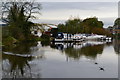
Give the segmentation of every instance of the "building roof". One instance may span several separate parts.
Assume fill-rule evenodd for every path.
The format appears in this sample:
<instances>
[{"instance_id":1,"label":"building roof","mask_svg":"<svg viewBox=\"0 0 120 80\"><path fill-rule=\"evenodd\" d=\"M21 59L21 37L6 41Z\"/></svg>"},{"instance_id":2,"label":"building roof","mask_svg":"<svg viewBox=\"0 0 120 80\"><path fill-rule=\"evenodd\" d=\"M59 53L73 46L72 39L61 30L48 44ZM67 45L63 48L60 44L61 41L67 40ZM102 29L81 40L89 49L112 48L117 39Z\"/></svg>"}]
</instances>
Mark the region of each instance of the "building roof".
<instances>
[{"instance_id":1,"label":"building roof","mask_svg":"<svg viewBox=\"0 0 120 80\"><path fill-rule=\"evenodd\" d=\"M53 25L47 25L48 27L53 28L57 28L57 26Z\"/></svg>"}]
</instances>

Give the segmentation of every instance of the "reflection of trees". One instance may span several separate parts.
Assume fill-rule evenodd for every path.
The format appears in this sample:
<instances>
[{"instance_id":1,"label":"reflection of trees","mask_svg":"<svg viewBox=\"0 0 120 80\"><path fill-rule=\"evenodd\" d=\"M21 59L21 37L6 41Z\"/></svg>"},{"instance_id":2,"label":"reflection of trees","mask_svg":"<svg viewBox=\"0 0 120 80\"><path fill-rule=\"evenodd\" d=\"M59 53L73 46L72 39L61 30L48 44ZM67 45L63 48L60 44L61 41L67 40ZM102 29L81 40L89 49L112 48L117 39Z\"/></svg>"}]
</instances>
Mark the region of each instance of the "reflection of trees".
<instances>
[{"instance_id":1,"label":"reflection of trees","mask_svg":"<svg viewBox=\"0 0 120 80\"><path fill-rule=\"evenodd\" d=\"M89 46L81 48L81 54L86 56L87 57L96 58L97 56L97 54L102 54L104 45L92 45L94 46Z\"/></svg>"},{"instance_id":2,"label":"reflection of trees","mask_svg":"<svg viewBox=\"0 0 120 80\"><path fill-rule=\"evenodd\" d=\"M104 44L95 45L89 44L85 44L87 45L80 48L75 49L75 48L72 46L77 44L73 44L69 43L69 46L67 43L66 45L66 49L63 45L65 44L54 44L54 43L50 45L51 47L52 48L61 50L62 52L66 52L64 53L68 56L67 57L71 58L78 59L82 56L86 56L84 57L95 59L96 58L98 54L102 54L104 46ZM110 45L109 42L108 45ZM81 44L80 44L81 46L83 45Z\"/></svg>"},{"instance_id":3,"label":"reflection of trees","mask_svg":"<svg viewBox=\"0 0 120 80\"><path fill-rule=\"evenodd\" d=\"M120 52L120 39L115 39L114 42L114 48L116 53L119 54Z\"/></svg>"},{"instance_id":4,"label":"reflection of trees","mask_svg":"<svg viewBox=\"0 0 120 80\"><path fill-rule=\"evenodd\" d=\"M13 78L23 76L25 72L24 69L26 67L28 67L29 70L31 70L30 66L28 62L29 61L33 60L32 59L32 57L24 57L9 55L3 54L3 60L4 60L8 59L9 61L10 67L9 65L10 69L9 72L6 72L5 73L7 73L7 76L5 74L4 76L9 77L8 76L10 77L15 77ZM4 75L4 65L5 66L3 63L3 73ZM29 75L28 73L27 75ZM8 66L7 65L7 67L8 67Z\"/></svg>"},{"instance_id":5,"label":"reflection of trees","mask_svg":"<svg viewBox=\"0 0 120 80\"><path fill-rule=\"evenodd\" d=\"M13 55L9 54L4 54L4 52L3 53L2 58L3 56L3 66L2 64L3 68L3 77L5 78L9 77L7 78L11 77L9 78L13 77L16 78L25 77L29 77L29 78L33 76L33 75L35 76L37 76L32 73L31 72L31 67L29 63L29 61L32 61L34 57L32 56L25 56L27 55L31 55L32 53L33 52L37 50L36 45L37 47L37 43L23 43L25 44L21 44L14 46L9 47L5 47L4 46L3 51L13 53L11 54ZM18 54L20 55L15 55Z\"/></svg>"},{"instance_id":6,"label":"reflection of trees","mask_svg":"<svg viewBox=\"0 0 120 80\"><path fill-rule=\"evenodd\" d=\"M50 47L56 49L63 50L64 49L64 45L60 44L56 44L55 46L55 44L51 44Z\"/></svg>"},{"instance_id":7,"label":"reflection of trees","mask_svg":"<svg viewBox=\"0 0 120 80\"><path fill-rule=\"evenodd\" d=\"M41 41L41 45L44 46L49 46L50 45L50 41Z\"/></svg>"},{"instance_id":8,"label":"reflection of trees","mask_svg":"<svg viewBox=\"0 0 120 80\"><path fill-rule=\"evenodd\" d=\"M69 57L71 57L75 59L78 59L82 56L86 56L86 57L95 59L97 56L97 54L101 54L103 50L104 45L95 45L91 46L92 45L84 47L83 47L79 49L75 49L71 47L72 48L69 48L65 49L65 54Z\"/></svg>"}]
</instances>

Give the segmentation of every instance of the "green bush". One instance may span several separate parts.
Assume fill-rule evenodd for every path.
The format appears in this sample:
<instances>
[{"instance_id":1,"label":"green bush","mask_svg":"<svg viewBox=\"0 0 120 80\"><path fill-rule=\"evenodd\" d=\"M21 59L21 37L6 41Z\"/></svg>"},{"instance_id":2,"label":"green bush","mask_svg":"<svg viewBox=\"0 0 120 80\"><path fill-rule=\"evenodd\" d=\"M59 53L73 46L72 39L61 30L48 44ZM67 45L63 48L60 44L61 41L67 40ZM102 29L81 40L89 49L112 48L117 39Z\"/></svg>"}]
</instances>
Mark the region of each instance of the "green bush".
<instances>
[{"instance_id":1,"label":"green bush","mask_svg":"<svg viewBox=\"0 0 120 80\"><path fill-rule=\"evenodd\" d=\"M35 36L31 34L32 35L29 35L28 39L25 40L29 41L40 41L42 39L40 37L36 36Z\"/></svg>"},{"instance_id":2,"label":"green bush","mask_svg":"<svg viewBox=\"0 0 120 80\"><path fill-rule=\"evenodd\" d=\"M50 36L46 34L42 34L41 39L44 41L50 41Z\"/></svg>"},{"instance_id":3,"label":"green bush","mask_svg":"<svg viewBox=\"0 0 120 80\"><path fill-rule=\"evenodd\" d=\"M9 46L13 44L18 42L19 41L14 38L15 37L8 36L10 37L7 37L3 39L2 40L3 45Z\"/></svg>"}]
</instances>

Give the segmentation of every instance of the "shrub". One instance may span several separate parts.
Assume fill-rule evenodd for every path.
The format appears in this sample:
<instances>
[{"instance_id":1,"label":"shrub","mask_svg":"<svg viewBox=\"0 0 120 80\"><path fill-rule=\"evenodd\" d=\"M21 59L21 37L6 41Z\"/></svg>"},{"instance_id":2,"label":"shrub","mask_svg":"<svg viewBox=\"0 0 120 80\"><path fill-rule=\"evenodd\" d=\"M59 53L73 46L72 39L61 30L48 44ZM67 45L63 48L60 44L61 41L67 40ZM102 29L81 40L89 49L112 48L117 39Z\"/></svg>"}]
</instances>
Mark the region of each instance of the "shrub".
<instances>
[{"instance_id":1,"label":"shrub","mask_svg":"<svg viewBox=\"0 0 120 80\"><path fill-rule=\"evenodd\" d=\"M3 46L4 45L5 45L9 46L13 44L18 42L18 40L17 40L13 37L9 36L9 37L2 39Z\"/></svg>"},{"instance_id":2,"label":"shrub","mask_svg":"<svg viewBox=\"0 0 120 80\"><path fill-rule=\"evenodd\" d=\"M41 39L45 41L50 41L50 36L46 34L42 34Z\"/></svg>"}]
</instances>

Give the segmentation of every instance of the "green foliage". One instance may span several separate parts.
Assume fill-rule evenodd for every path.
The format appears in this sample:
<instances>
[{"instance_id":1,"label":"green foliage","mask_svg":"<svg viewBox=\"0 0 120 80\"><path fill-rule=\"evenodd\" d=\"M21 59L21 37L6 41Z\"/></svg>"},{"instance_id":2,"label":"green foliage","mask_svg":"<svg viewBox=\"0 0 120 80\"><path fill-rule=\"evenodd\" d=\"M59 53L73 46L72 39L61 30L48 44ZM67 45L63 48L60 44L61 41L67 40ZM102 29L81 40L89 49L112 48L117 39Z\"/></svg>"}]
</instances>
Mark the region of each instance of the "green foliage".
<instances>
[{"instance_id":1,"label":"green foliage","mask_svg":"<svg viewBox=\"0 0 120 80\"><path fill-rule=\"evenodd\" d=\"M113 29L115 33L115 35L119 36L120 38L119 33L120 35L120 18L117 18L114 22Z\"/></svg>"},{"instance_id":2,"label":"green foliage","mask_svg":"<svg viewBox=\"0 0 120 80\"><path fill-rule=\"evenodd\" d=\"M12 36L17 39L20 40L24 40L28 39L28 35L29 36L31 31L30 30L30 29L33 24L32 22L26 21L26 17L27 18L24 13L24 7L23 7L19 9L19 6L15 4L12 6L11 5L11 9L8 16L9 22L8 21L9 27L9 28L11 35Z\"/></svg>"},{"instance_id":3,"label":"green foliage","mask_svg":"<svg viewBox=\"0 0 120 80\"><path fill-rule=\"evenodd\" d=\"M59 24L58 27L59 31L62 32L67 32L73 34L82 32L82 28L81 23L83 21L77 18L74 19L72 20L73 19L69 19L69 20L64 23L66 24Z\"/></svg>"},{"instance_id":4,"label":"green foliage","mask_svg":"<svg viewBox=\"0 0 120 80\"><path fill-rule=\"evenodd\" d=\"M6 37L10 36L10 35L8 27L2 27L2 38L6 38Z\"/></svg>"},{"instance_id":5,"label":"green foliage","mask_svg":"<svg viewBox=\"0 0 120 80\"><path fill-rule=\"evenodd\" d=\"M42 40L41 43L42 46L49 46L50 45L50 41L48 41Z\"/></svg>"},{"instance_id":6,"label":"green foliage","mask_svg":"<svg viewBox=\"0 0 120 80\"><path fill-rule=\"evenodd\" d=\"M116 39L120 39L120 33L114 35Z\"/></svg>"},{"instance_id":7,"label":"green foliage","mask_svg":"<svg viewBox=\"0 0 120 80\"><path fill-rule=\"evenodd\" d=\"M66 26L68 30L68 33L72 33L73 34L82 32L81 31L80 27L81 29L81 22L83 22L79 19L76 18L72 20L68 19L70 20L66 21Z\"/></svg>"},{"instance_id":8,"label":"green foliage","mask_svg":"<svg viewBox=\"0 0 120 80\"><path fill-rule=\"evenodd\" d=\"M9 27L10 32L11 36L12 36L18 40L20 41L25 40L25 36L21 28L17 27Z\"/></svg>"},{"instance_id":9,"label":"green foliage","mask_svg":"<svg viewBox=\"0 0 120 80\"><path fill-rule=\"evenodd\" d=\"M50 36L46 34L42 34L41 39L41 41L50 41Z\"/></svg>"},{"instance_id":10,"label":"green foliage","mask_svg":"<svg viewBox=\"0 0 120 80\"><path fill-rule=\"evenodd\" d=\"M36 4L36 5L32 2L19 2L16 1L12 2L6 2L2 7L4 8L3 13L3 15L5 15L4 13L8 14L5 19L4 16L2 17L4 21L6 21L8 25L8 26L5 31L3 35L5 36L3 38L10 36L20 41L25 41L32 40L33 37L34 39L33 35L31 39L31 37L32 33L31 35L31 29L34 25L35 27L34 23L30 22L29 19L33 17L35 18L36 17L31 14L35 13L33 14L38 13L39 13L40 7L41 6L37 6L40 4ZM35 9L37 10L39 11L35 11Z\"/></svg>"},{"instance_id":11,"label":"green foliage","mask_svg":"<svg viewBox=\"0 0 120 80\"><path fill-rule=\"evenodd\" d=\"M94 29L93 31L94 27L96 30L96 28L101 29L103 28L103 22L101 21L97 21L99 20L95 17L91 18L84 19L82 24L84 28L84 32L87 33L93 33Z\"/></svg>"},{"instance_id":12,"label":"green foliage","mask_svg":"<svg viewBox=\"0 0 120 80\"><path fill-rule=\"evenodd\" d=\"M13 44L18 42L16 39L10 36L2 40L3 45L5 45L9 46Z\"/></svg>"},{"instance_id":13,"label":"green foliage","mask_svg":"<svg viewBox=\"0 0 120 80\"><path fill-rule=\"evenodd\" d=\"M87 18L82 21L82 20L78 18L70 19L69 20L64 23L66 24L60 24L59 23L58 28L60 32L65 32L73 34L78 33L87 33L91 34L92 33L101 34L105 33L105 30L103 28L103 22L101 21L97 21L99 20L95 17L91 18Z\"/></svg>"},{"instance_id":14,"label":"green foliage","mask_svg":"<svg viewBox=\"0 0 120 80\"><path fill-rule=\"evenodd\" d=\"M42 46L48 46L50 42L50 36L46 34L42 34L41 38L41 42Z\"/></svg>"},{"instance_id":15,"label":"green foliage","mask_svg":"<svg viewBox=\"0 0 120 80\"><path fill-rule=\"evenodd\" d=\"M67 31L65 25L63 24L58 24L58 31L61 32L66 32Z\"/></svg>"},{"instance_id":16,"label":"green foliage","mask_svg":"<svg viewBox=\"0 0 120 80\"><path fill-rule=\"evenodd\" d=\"M120 18L117 18L114 23L114 26L120 26Z\"/></svg>"},{"instance_id":17,"label":"green foliage","mask_svg":"<svg viewBox=\"0 0 120 80\"><path fill-rule=\"evenodd\" d=\"M103 28L103 22L101 21L97 21L99 20L95 17L91 18L88 18L83 20L83 26L84 24L87 25L92 28L95 27Z\"/></svg>"}]
</instances>

